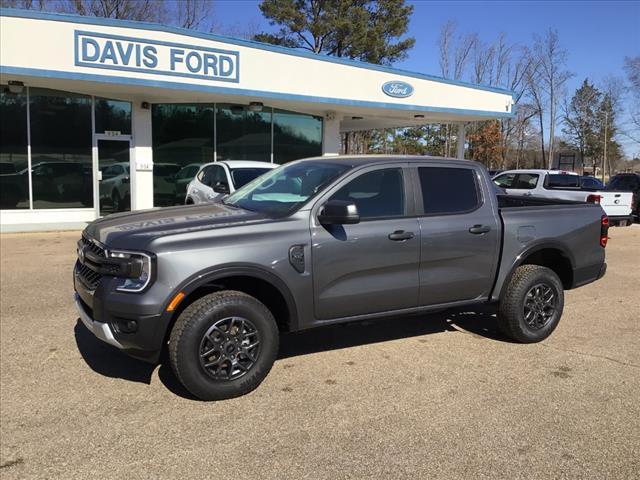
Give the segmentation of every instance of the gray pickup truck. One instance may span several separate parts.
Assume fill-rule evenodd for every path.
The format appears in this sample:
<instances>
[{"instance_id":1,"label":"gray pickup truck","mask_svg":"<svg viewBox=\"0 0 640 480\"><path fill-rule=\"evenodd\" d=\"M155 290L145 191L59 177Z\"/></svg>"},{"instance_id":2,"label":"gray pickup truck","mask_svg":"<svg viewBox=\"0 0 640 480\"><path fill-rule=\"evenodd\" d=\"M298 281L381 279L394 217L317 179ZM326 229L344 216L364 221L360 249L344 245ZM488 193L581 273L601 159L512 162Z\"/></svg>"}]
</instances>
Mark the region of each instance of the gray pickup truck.
<instances>
[{"instance_id":1,"label":"gray pickup truck","mask_svg":"<svg viewBox=\"0 0 640 480\"><path fill-rule=\"evenodd\" d=\"M245 394L258 386L270 370L278 354L280 332L290 332L334 323L421 312L478 303L496 304L499 326L505 335L518 342L539 342L551 334L560 320L564 302L563 291L592 282L604 275L608 221L600 205L500 195L482 165L468 161L423 157L375 156L316 157L289 163L254 180L219 203L176 207L111 215L88 224L78 244L78 258L74 271L75 300L82 321L97 337L135 357L156 363L165 348L176 376L191 393L204 400L223 399Z\"/></svg>"}]
</instances>

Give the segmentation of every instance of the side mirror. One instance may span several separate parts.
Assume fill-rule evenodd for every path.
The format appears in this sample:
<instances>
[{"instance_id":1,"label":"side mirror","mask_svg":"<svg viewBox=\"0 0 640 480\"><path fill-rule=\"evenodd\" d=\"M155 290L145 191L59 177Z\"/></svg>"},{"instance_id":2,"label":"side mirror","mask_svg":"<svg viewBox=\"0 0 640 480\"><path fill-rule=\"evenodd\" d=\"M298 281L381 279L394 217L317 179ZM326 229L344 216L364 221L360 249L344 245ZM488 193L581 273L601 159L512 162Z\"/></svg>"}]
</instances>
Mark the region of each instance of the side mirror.
<instances>
[{"instance_id":1,"label":"side mirror","mask_svg":"<svg viewBox=\"0 0 640 480\"><path fill-rule=\"evenodd\" d=\"M222 194L228 194L229 192L229 187L226 185L222 183L218 182L213 187L214 192Z\"/></svg>"},{"instance_id":2,"label":"side mirror","mask_svg":"<svg viewBox=\"0 0 640 480\"><path fill-rule=\"evenodd\" d=\"M329 225L333 224L337 225L352 224L356 224L360 222L360 218L357 207L354 203L348 201L336 200L329 200L322 208L318 216L318 221L324 225Z\"/></svg>"}]
</instances>

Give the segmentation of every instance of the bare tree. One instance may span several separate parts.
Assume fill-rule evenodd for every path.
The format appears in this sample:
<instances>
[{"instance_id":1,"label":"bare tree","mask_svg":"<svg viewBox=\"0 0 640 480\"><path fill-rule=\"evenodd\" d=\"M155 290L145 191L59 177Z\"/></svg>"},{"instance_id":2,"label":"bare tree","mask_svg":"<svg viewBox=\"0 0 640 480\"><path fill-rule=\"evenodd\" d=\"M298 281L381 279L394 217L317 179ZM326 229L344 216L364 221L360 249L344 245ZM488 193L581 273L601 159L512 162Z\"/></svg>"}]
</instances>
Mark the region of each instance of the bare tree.
<instances>
[{"instance_id":1,"label":"bare tree","mask_svg":"<svg viewBox=\"0 0 640 480\"><path fill-rule=\"evenodd\" d=\"M31 10L56 10L60 9L59 1L33 0L0 0L0 8L17 8Z\"/></svg>"},{"instance_id":2,"label":"bare tree","mask_svg":"<svg viewBox=\"0 0 640 480\"><path fill-rule=\"evenodd\" d=\"M160 22L164 20L166 11L165 5L163 0L67 0L64 9L71 12L81 15L130 20Z\"/></svg>"},{"instance_id":3,"label":"bare tree","mask_svg":"<svg viewBox=\"0 0 640 480\"><path fill-rule=\"evenodd\" d=\"M538 66L537 68L539 85L545 94L549 109L549 149L548 156L549 168L551 168L554 156L555 136L555 129L558 115L557 114L558 100L561 95L565 82L574 75L566 69L567 53L560 45L558 32L550 28L546 33L544 37L534 36L534 54L536 58Z\"/></svg>"},{"instance_id":4,"label":"bare tree","mask_svg":"<svg viewBox=\"0 0 640 480\"><path fill-rule=\"evenodd\" d=\"M479 39L474 42L472 60L472 79L476 84L483 84L492 85L494 80L495 53L496 51L494 45L486 44L482 42Z\"/></svg>"},{"instance_id":5,"label":"bare tree","mask_svg":"<svg viewBox=\"0 0 640 480\"><path fill-rule=\"evenodd\" d=\"M200 28L203 22L211 16L213 9L213 4L212 0L180 0L176 2L177 18L177 22L180 27L191 29L196 29Z\"/></svg>"},{"instance_id":6,"label":"bare tree","mask_svg":"<svg viewBox=\"0 0 640 480\"><path fill-rule=\"evenodd\" d=\"M451 46L455 32L455 24L451 19L445 23L441 29L438 43L440 56L439 63L442 77L449 78L450 71L449 62L451 54Z\"/></svg>"}]
</instances>

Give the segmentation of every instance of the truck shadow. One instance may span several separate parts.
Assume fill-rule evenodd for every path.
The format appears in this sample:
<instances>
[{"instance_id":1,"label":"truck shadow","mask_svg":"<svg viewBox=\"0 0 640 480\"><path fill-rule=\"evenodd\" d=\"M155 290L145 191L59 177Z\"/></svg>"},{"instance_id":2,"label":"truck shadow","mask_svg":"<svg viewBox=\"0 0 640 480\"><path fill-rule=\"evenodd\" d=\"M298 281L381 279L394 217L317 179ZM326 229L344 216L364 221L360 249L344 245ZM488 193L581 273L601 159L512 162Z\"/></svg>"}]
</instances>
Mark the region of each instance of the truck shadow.
<instances>
[{"instance_id":1,"label":"truck shadow","mask_svg":"<svg viewBox=\"0 0 640 480\"><path fill-rule=\"evenodd\" d=\"M510 341L498 331L495 315L495 308L490 306L475 306L471 308L449 310L436 313L396 317L388 317L374 320L324 326L299 332L282 334L280 338L280 350L277 361L303 355L401 339L421 337L436 333L449 332L464 333L493 340ZM79 351L86 364L95 372L106 377L123 379L128 381L149 384L157 366L130 357L115 348L97 339L78 319L74 329L75 340ZM165 387L178 396L188 399L197 400L179 382L172 373L167 357L163 354L158 371L158 377Z\"/></svg>"},{"instance_id":2,"label":"truck shadow","mask_svg":"<svg viewBox=\"0 0 640 480\"><path fill-rule=\"evenodd\" d=\"M280 351L278 359L282 359L309 354L401 339L416 337L445 332L462 332L499 341L510 341L498 331L495 315L495 306L478 306L448 310L435 313L383 318L374 320L330 325L293 333L282 334L280 338Z\"/></svg>"}]
</instances>

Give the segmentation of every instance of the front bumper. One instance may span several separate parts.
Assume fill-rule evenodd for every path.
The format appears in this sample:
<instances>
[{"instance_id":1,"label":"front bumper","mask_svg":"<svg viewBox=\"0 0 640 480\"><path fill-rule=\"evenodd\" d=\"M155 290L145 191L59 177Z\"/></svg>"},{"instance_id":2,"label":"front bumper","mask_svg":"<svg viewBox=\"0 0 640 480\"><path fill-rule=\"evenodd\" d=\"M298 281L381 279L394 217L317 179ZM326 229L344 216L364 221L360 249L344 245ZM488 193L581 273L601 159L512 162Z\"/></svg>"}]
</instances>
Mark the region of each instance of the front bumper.
<instances>
[{"instance_id":1,"label":"front bumper","mask_svg":"<svg viewBox=\"0 0 640 480\"><path fill-rule=\"evenodd\" d=\"M78 276L77 267L74 271L74 298L82 323L99 339L120 349L131 356L153 363L158 362L165 340L165 334L171 319L170 314L162 314L162 307L168 295L162 289L153 287L143 293L122 293L116 291L117 283L115 277L103 276L96 289L89 289Z\"/></svg>"},{"instance_id":2,"label":"front bumper","mask_svg":"<svg viewBox=\"0 0 640 480\"><path fill-rule=\"evenodd\" d=\"M93 320L85 308L83 302L82 302L78 293L74 293L74 300L81 320L88 330L101 340L120 349L124 348L120 342L115 338L111 329L107 323L98 322Z\"/></svg>"}]
</instances>

